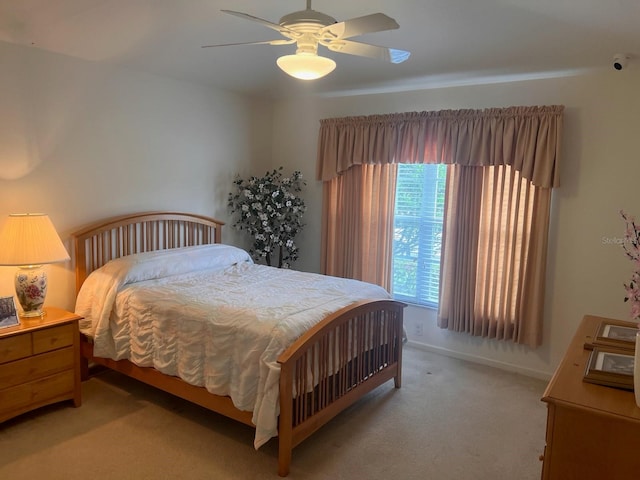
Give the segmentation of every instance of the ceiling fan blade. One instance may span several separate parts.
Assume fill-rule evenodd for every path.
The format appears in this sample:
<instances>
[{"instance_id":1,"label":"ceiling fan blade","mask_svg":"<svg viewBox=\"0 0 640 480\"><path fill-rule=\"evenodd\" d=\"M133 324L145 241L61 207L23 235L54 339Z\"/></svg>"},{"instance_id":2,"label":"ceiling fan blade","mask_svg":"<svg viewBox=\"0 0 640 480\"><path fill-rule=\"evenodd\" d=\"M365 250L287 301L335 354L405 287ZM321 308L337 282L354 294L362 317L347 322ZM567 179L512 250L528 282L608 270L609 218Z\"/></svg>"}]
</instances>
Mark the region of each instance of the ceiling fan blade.
<instances>
[{"instance_id":1,"label":"ceiling fan blade","mask_svg":"<svg viewBox=\"0 0 640 480\"><path fill-rule=\"evenodd\" d=\"M381 60L396 64L401 63L409 58L411 52L392 48L384 47L363 43L351 41L338 40L324 44L330 50L335 52L348 54L367 57Z\"/></svg>"},{"instance_id":2,"label":"ceiling fan blade","mask_svg":"<svg viewBox=\"0 0 640 480\"><path fill-rule=\"evenodd\" d=\"M205 45L200 48L221 47L226 46L247 45L256 45L260 44L273 45L286 45L291 44L296 42L292 39L276 39L278 40L264 41L247 42L229 43L223 44Z\"/></svg>"},{"instance_id":3,"label":"ceiling fan blade","mask_svg":"<svg viewBox=\"0 0 640 480\"><path fill-rule=\"evenodd\" d=\"M292 30L288 28L261 18L257 17L241 12L234 11L228 10L220 10L223 12L241 18L259 23L267 27L277 31L286 36L293 34L295 35L297 33Z\"/></svg>"},{"instance_id":4,"label":"ceiling fan blade","mask_svg":"<svg viewBox=\"0 0 640 480\"><path fill-rule=\"evenodd\" d=\"M382 13L377 13L347 20L327 26L321 30L321 34L327 33L335 38L344 39L369 33L390 30L399 28L398 23L392 18Z\"/></svg>"}]
</instances>

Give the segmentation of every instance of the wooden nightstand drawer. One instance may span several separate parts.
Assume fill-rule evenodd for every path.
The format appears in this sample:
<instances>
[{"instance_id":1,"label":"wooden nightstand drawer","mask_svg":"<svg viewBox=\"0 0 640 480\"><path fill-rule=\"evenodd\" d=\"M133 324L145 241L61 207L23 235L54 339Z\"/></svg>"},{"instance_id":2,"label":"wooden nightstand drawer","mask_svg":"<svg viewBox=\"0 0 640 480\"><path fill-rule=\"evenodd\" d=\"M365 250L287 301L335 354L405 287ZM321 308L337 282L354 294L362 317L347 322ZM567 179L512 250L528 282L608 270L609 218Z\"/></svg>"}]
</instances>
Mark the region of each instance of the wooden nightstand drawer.
<instances>
[{"instance_id":1,"label":"wooden nightstand drawer","mask_svg":"<svg viewBox=\"0 0 640 480\"><path fill-rule=\"evenodd\" d=\"M35 331L32 333L33 337L33 354L38 354L71 345L74 343L74 325L71 324L61 325L62 326L53 327Z\"/></svg>"},{"instance_id":2,"label":"wooden nightstand drawer","mask_svg":"<svg viewBox=\"0 0 640 480\"><path fill-rule=\"evenodd\" d=\"M66 347L66 348L22 359L9 364L0 365L0 390L21 384L27 380L34 380L51 375L64 370L72 370L74 367L74 352L73 347Z\"/></svg>"},{"instance_id":3,"label":"wooden nightstand drawer","mask_svg":"<svg viewBox=\"0 0 640 480\"><path fill-rule=\"evenodd\" d=\"M28 333L0 339L0 364L14 360L27 357L31 355L31 334Z\"/></svg>"},{"instance_id":4,"label":"wooden nightstand drawer","mask_svg":"<svg viewBox=\"0 0 640 480\"><path fill-rule=\"evenodd\" d=\"M45 405L65 400L72 400L75 407L81 406L80 340L78 323L81 318L73 313L61 309L46 307L44 317L21 318L18 326L0 330L0 422Z\"/></svg>"},{"instance_id":5,"label":"wooden nightstand drawer","mask_svg":"<svg viewBox=\"0 0 640 480\"><path fill-rule=\"evenodd\" d=\"M26 409L31 409L54 402L58 399L62 400L70 397L70 392L74 391L74 371L68 370L57 374L0 391L0 421L13 416L15 411L22 411Z\"/></svg>"}]
</instances>

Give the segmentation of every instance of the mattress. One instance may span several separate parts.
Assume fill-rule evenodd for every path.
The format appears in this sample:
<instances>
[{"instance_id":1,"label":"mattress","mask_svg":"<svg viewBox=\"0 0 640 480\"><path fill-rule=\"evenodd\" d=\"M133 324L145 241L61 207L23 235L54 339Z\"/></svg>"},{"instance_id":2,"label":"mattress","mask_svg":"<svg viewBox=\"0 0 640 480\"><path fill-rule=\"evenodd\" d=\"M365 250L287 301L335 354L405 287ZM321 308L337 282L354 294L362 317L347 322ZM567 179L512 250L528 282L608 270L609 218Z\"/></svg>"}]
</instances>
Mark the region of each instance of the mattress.
<instances>
[{"instance_id":1,"label":"mattress","mask_svg":"<svg viewBox=\"0 0 640 480\"><path fill-rule=\"evenodd\" d=\"M76 313L83 316L81 331L94 340L94 355L116 360L127 359L140 366L154 368L166 374L179 377L191 384L205 387L209 392L230 397L236 408L252 412L256 431L254 446L258 448L276 435L279 410L279 355L307 330L331 313L359 300L389 298L389 294L381 287L364 282L255 264L245 251L231 246L218 244L134 255L114 260L92 273L83 284L76 303Z\"/></svg>"}]
</instances>

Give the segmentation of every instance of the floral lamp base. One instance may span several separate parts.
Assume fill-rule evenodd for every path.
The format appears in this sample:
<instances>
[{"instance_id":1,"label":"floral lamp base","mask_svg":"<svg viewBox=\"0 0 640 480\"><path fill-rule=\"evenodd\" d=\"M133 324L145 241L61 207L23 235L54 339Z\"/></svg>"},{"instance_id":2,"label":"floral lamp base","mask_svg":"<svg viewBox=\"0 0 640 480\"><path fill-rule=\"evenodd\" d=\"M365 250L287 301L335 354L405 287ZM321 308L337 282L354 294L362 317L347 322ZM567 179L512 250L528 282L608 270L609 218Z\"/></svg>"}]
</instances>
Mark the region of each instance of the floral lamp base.
<instances>
[{"instance_id":1,"label":"floral lamp base","mask_svg":"<svg viewBox=\"0 0 640 480\"><path fill-rule=\"evenodd\" d=\"M28 266L19 267L15 277L15 289L18 300L23 310L22 317L38 317L44 314L42 309L45 300L47 289L47 278L46 273L42 265Z\"/></svg>"}]
</instances>

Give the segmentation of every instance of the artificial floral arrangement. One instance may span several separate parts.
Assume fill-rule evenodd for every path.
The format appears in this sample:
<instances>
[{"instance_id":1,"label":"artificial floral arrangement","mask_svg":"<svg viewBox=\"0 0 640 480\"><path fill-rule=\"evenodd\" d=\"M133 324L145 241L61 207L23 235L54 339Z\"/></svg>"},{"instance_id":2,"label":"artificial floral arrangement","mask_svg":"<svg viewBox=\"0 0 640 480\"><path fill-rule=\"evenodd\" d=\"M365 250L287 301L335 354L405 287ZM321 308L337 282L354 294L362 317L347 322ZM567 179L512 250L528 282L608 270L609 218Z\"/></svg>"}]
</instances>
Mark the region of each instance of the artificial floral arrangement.
<instances>
[{"instance_id":1,"label":"artificial floral arrangement","mask_svg":"<svg viewBox=\"0 0 640 480\"><path fill-rule=\"evenodd\" d=\"M243 230L253 237L253 243L249 253L256 262L263 259L267 265L288 268L298 257L298 248L293 240L303 228L302 218L306 208L304 201L299 195L306 183L302 178L301 172L295 170L289 178L282 175L283 166L266 173L262 178L253 176L246 180L238 177L234 180L235 192L229 193L228 203L231 213L238 216L232 227Z\"/></svg>"},{"instance_id":2,"label":"artificial floral arrangement","mask_svg":"<svg viewBox=\"0 0 640 480\"><path fill-rule=\"evenodd\" d=\"M626 256L631 259L634 265L634 269L630 282L624 284L626 294L624 301L630 303L631 309L630 313L631 317L634 321L640 322L640 231L635 221L634 217L630 216L621 210L620 214L626 225L625 235L622 244Z\"/></svg>"}]
</instances>

